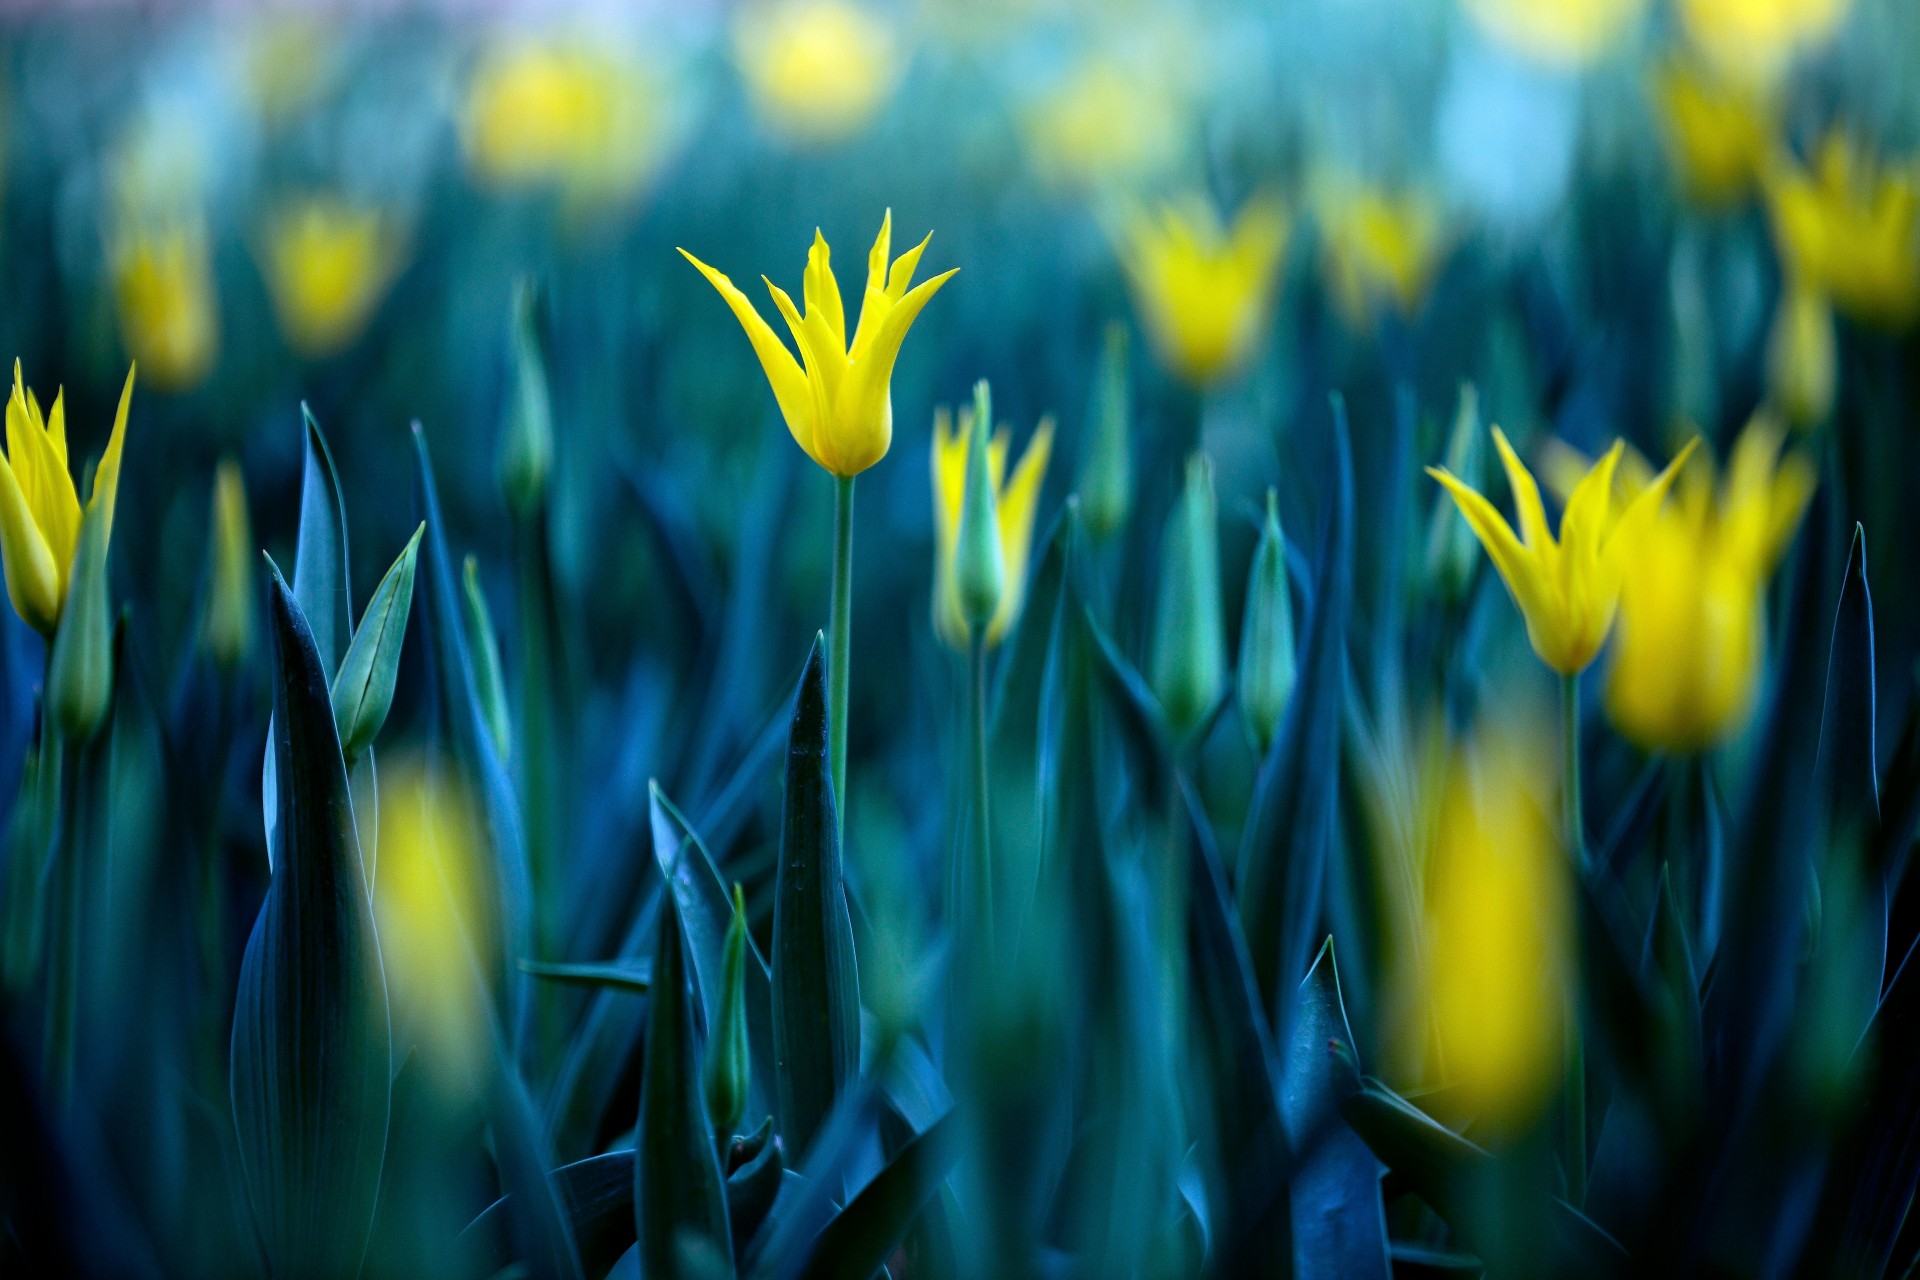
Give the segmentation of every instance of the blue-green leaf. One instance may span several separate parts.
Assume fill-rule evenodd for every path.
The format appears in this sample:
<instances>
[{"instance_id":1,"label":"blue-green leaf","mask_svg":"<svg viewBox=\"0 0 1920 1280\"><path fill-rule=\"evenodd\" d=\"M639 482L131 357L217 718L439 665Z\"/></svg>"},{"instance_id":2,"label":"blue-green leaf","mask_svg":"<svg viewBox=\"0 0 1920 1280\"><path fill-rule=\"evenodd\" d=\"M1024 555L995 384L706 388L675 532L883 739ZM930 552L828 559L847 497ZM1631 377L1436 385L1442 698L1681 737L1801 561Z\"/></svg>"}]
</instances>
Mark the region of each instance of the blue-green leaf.
<instances>
[{"instance_id":1,"label":"blue-green leaf","mask_svg":"<svg viewBox=\"0 0 1920 1280\"><path fill-rule=\"evenodd\" d=\"M357 633L352 637L333 681L331 697L343 753L350 762L357 760L371 745L384 724L393 699L404 637L412 601L417 551L424 528L422 524L387 571L370 600Z\"/></svg>"}]
</instances>

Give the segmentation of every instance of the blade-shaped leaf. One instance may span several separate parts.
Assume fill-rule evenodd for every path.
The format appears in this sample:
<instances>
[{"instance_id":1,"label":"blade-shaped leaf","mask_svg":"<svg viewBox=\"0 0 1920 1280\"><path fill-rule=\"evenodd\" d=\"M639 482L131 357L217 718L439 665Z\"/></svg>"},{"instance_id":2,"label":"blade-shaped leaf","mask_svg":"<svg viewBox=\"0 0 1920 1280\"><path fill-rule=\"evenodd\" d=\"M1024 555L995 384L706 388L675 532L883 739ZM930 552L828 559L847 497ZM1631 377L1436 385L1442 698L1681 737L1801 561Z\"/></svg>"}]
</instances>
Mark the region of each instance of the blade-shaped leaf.
<instances>
[{"instance_id":1,"label":"blade-shaped leaf","mask_svg":"<svg viewBox=\"0 0 1920 1280\"><path fill-rule=\"evenodd\" d=\"M1873 610L1866 569L1864 531L1856 524L1832 628L1816 769L1829 798L1829 818L1837 831L1856 838L1870 833L1879 815L1875 744L1875 714Z\"/></svg>"},{"instance_id":2,"label":"blade-shaped leaf","mask_svg":"<svg viewBox=\"0 0 1920 1280\"><path fill-rule=\"evenodd\" d=\"M831 1219L810 1247L811 1259L800 1274L810 1280L867 1280L878 1272L904 1239L916 1216L934 1194L958 1155L953 1114L949 1114L915 1137Z\"/></svg>"},{"instance_id":3,"label":"blade-shaped leaf","mask_svg":"<svg viewBox=\"0 0 1920 1280\"><path fill-rule=\"evenodd\" d=\"M332 685L332 703L344 754L351 763L368 749L383 726L392 703L406 627L412 601L417 552L425 524L421 524L386 573L369 602L358 631L350 641Z\"/></svg>"},{"instance_id":4,"label":"blade-shaped leaf","mask_svg":"<svg viewBox=\"0 0 1920 1280\"><path fill-rule=\"evenodd\" d=\"M247 945L231 1032L232 1102L243 1173L263 1249L275 1272L352 1275L359 1269L373 1221L387 1133L391 1058L388 1005L378 945L321 655L291 590L274 570L269 595L275 686L275 740L281 856Z\"/></svg>"},{"instance_id":5,"label":"blade-shaped leaf","mask_svg":"<svg viewBox=\"0 0 1920 1280\"><path fill-rule=\"evenodd\" d=\"M799 686L789 734L781 847L775 898L772 980L772 1031L779 1126L790 1151L803 1156L845 1084L859 1069L859 1005L851 925L844 889L834 794L828 764L828 716L823 637L817 635Z\"/></svg>"},{"instance_id":6,"label":"blade-shaped leaf","mask_svg":"<svg viewBox=\"0 0 1920 1280\"><path fill-rule=\"evenodd\" d=\"M635 1242L633 1206L633 1151L621 1149L554 1169L548 1177L575 1237L583 1271L590 1276L604 1275ZM507 1225L510 1197L503 1196L475 1218L461 1235L462 1244L470 1250L466 1258L483 1274L495 1275L516 1263Z\"/></svg>"},{"instance_id":7,"label":"blade-shaped leaf","mask_svg":"<svg viewBox=\"0 0 1920 1280\"><path fill-rule=\"evenodd\" d=\"M648 993L651 985L651 964L646 959L586 963L545 962L526 960L519 962L521 970L534 976L562 983L640 994Z\"/></svg>"}]
</instances>

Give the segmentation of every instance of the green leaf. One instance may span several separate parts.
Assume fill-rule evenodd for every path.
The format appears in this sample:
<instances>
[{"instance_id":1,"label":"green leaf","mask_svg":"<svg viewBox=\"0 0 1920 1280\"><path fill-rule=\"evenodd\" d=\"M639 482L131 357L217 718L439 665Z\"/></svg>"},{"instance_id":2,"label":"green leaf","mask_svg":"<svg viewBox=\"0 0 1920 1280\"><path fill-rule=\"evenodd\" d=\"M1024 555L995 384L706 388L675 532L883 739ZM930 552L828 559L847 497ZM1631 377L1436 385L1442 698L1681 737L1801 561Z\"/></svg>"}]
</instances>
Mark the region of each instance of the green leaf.
<instances>
[{"instance_id":1,"label":"green leaf","mask_svg":"<svg viewBox=\"0 0 1920 1280\"><path fill-rule=\"evenodd\" d=\"M635 1242L633 1206L633 1151L621 1149L554 1169L548 1178L577 1244L582 1271L589 1276L603 1276ZM517 1263L508 1228L511 1196L502 1196L472 1221L461 1235L464 1259L477 1274L496 1275Z\"/></svg>"},{"instance_id":2,"label":"green leaf","mask_svg":"<svg viewBox=\"0 0 1920 1280\"><path fill-rule=\"evenodd\" d=\"M905 1238L914 1221L946 1177L959 1153L954 1113L949 1113L927 1130L910 1139L891 1161L829 1221L810 1247L811 1259L800 1274L808 1280L870 1280L884 1265Z\"/></svg>"},{"instance_id":3,"label":"green leaf","mask_svg":"<svg viewBox=\"0 0 1920 1280\"><path fill-rule=\"evenodd\" d=\"M1831 810L1829 817L1837 832L1856 839L1869 833L1878 822L1879 812L1875 743L1875 661L1872 601L1867 579L1863 528L1856 523L1834 619L1826 676L1826 685L1816 766Z\"/></svg>"},{"instance_id":4,"label":"green leaf","mask_svg":"<svg viewBox=\"0 0 1920 1280\"><path fill-rule=\"evenodd\" d=\"M386 573L369 602L357 633L352 637L333 683L331 698L343 752L349 762L356 760L368 749L383 726L392 703L408 617L411 607L417 554L425 524L421 524Z\"/></svg>"},{"instance_id":5,"label":"green leaf","mask_svg":"<svg viewBox=\"0 0 1920 1280\"><path fill-rule=\"evenodd\" d=\"M689 1249L697 1258L723 1257L730 1272L733 1258L727 1201L701 1085L699 1036L689 993L679 912L670 894L662 903L653 971L657 983L651 996L635 1146L634 1204L642 1274L654 1280L707 1272L687 1267Z\"/></svg>"},{"instance_id":6,"label":"green leaf","mask_svg":"<svg viewBox=\"0 0 1920 1280\"><path fill-rule=\"evenodd\" d=\"M1343 1046L1351 1056L1354 1041L1341 998L1332 938L1328 938L1297 993L1288 1037L1282 1089L1287 1127L1302 1155L1290 1181L1295 1271L1302 1276L1386 1279L1390 1272L1385 1224L1380 1195L1380 1166L1365 1144L1336 1119L1341 1098L1351 1087L1352 1057L1336 1057ZM1316 1143L1305 1138L1325 1123L1330 1131Z\"/></svg>"},{"instance_id":7,"label":"green leaf","mask_svg":"<svg viewBox=\"0 0 1920 1280\"><path fill-rule=\"evenodd\" d=\"M361 1265L373 1220L387 1135L391 1057L388 1005L379 949L321 655L294 595L274 570L269 595L274 680L280 858L245 951L232 1029L232 1101L242 1172L265 1257L275 1273L353 1275Z\"/></svg>"},{"instance_id":8,"label":"green leaf","mask_svg":"<svg viewBox=\"0 0 1920 1280\"><path fill-rule=\"evenodd\" d=\"M490 737L497 753L504 759L510 754L512 739L511 718L497 639L479 581L477 558L469 553L463 563L462 588L463 617L475 667L476 689Z\"/></svg>"},{"instance_id":9,"label":"green leaf","mask_svg":"<svg viewBox=\"0 0 1920 1280\"><path fill-rule=\"evenodd\" d=\"M640 959L582 963L545 962L530 960L521 960L519 966L522 971L534 976L566 984L639 994L648 993L651 985L651 961Z\"/></svg>"},{"instance_id":10,"label":"green leaf","mask_svg":"<svg viewBox=\"0 0 1920 1280\"><path fill-rule=\"evenodd\" d=\"M828 762L828 724L824 637L817 635L800 683L789 733L781 846L775 898L772 981L772 1033L780 1131L792 1151L803 1155L859 1063L859 1008L852 933L844 889L834 794Z\"/></svg>"}]
</instances>

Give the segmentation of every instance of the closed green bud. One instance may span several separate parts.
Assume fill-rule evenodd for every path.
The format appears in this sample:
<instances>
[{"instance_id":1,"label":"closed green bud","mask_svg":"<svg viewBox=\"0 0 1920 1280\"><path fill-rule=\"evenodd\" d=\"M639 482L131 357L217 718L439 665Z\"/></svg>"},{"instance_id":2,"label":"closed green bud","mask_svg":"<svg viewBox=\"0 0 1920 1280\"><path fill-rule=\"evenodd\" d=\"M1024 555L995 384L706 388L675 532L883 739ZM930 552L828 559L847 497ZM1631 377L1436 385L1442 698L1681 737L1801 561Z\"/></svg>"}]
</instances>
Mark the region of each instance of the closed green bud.
<instances>
[{"instance_id":1,"label":"closed green bud","mask_svg":"<svg viewBox=\"0 0 1920 1280\"><path fill-rule=\"evenodd\" d=\"M751 1072L745 1005L745 970L747 922L741 886L736 882L733 888L733 913L723 946L720 1004L710 1027L703 1070L703 1087L708 1113L717 1136L732 1136L744 1113Z\"/></svg>"},{"instance_id":2,"label":"closed green bud","mask_svg":"<svg viewBox=\"0 0 1920 1280\"><path fill-rule=\"evenodd\" d=\"M253 646L257 625L256 587L252 561L252 536L243 477L238 462L230 456L222 459L216 471L212 495L209 586L202 623L202 643L216 665L230 670L243 661Z\"/></svg>"},{"instance_id":3,"label":"closed green bud","mask_svg":"<svg viewBox=\"0 0 1920 1280\"><path fill-rule=\"evenodd\" d=\"M1212 463L1202 454L1195 454L1188 462L1185 490L1170 517L1163 545L1151 683L1171 729L1179 737L1187 736L1219 701L1228 675L1222 610Z\"/></svg>"},{"instance_id":4,"label":"closed green bud","mask_svg":"<svg viewBox=\"0 0 1920 1280\"><path fill-rule=\"evenodd\" d=\"M366 752L384 725L394 695L406 626L409 618L418 548L425 527L423 522L381 580L351 640L331 689L331 700L343 756L349 766Z\"/></svg>"},{"instance_id":5,"label":"closed green bud","mask_svg":"<svg viewBox=\"0 0 1920 1280\"><path fill-rule=\"evenodd\" d=\"M511 510L523 516L531 512L545 493L552 466L553 446L552 406L545 356L539 327L538 290L530 279L523 278L516 284L513 307L513 357L512 384L499 461L500 483Z\"/></svg>"},{"instance_id":6,"label":"closed green bud","mask_svg":"<svg viewBox=\"0 0 1920 1280\"><path fill-rule=\"evenodd\" d=\"M1479 561L1480 548L1470 525L1458 516L1453 500L1443 491L1436 495L1427 541L1426 560L1427 583L1436 598L1445 603L1457 603L1464 597ZM1485 448L1477 390L1472 383L1462 383L1446 455L1446 469L1469 486L1480 487L1484 484Z\"/></svg>"},{"instance_id":7,"label":"closed green bud","mask_svg":"<svg viewBox=\"0 0 1920 1280\"><path fill-rule=\"evenodd\" d=\"M1006 586L1006 574L1002 551L995 488L990 457L991 403L988 383L984 379L976 384L974 409L966 426L969 433L965 478L955 552L954 580L961 611L973 638L979 640L997 611Z\"/></svg>"},{"instance_id":8,"label":"closed green bud","mask_svg":"<svg viewBox=\"0 0 1920 1280\"><path fill-rule=\"evenodd\" d=\"M47 678L48 710L62 736L73 742L87 741L100 729L109 708L114 680L113 626L106 573L110 514L96 503L83 516L67 597L52 647Z\"/></svg>"},{"instance_id":9,"label":"closed green bud","mask_svg":"<svg viewBox=\"0 0 1920 1280\"><path fill-rule=\"evenodd\" d=\"M1297 674L1294 635L1284 537L1278 515L1277 494L1271 487L1267 493L1265 519L1251 568L1241 637L1237 683L1240 713L1255 750L1264 755L1275 734L1294 689Z\"/></svg>"},{"instance_id":10,"label":"closed green bud","mask_svg":"<svg viewBox=\"0 0 1920 1280\"><path fill-rule=\"evenodd\" d=\"M479 702L496 752L503 760L508 756L511 743L511 724L498 644L478 578L477 559L469 553L464 562L463 583L463 615L472 659Z\"/></svg>"},{"instance_id":11,"label":"closed green bud","mask_svg":"<svg viewBox=\"0 0 1920 1280\"><path fill-rule=\"evenodd\" d=\"M1087 527L1096 540L1104 541L1124 526L1130 512L1132 475L1130 451L1131 400L1128 376L1128 334L1124 323L1116 321L1109 324L1090 408L1091 428L1078 486Z\"/></svg>"}]
</instances>

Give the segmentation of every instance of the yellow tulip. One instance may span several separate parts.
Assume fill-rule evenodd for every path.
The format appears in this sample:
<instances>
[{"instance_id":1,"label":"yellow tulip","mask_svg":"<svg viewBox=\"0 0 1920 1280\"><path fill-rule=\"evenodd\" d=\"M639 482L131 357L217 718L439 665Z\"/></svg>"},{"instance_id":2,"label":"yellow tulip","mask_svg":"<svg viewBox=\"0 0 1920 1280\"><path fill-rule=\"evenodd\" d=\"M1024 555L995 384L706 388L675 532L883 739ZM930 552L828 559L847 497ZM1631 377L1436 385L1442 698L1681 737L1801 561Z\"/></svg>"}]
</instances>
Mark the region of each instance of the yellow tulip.
<instances>
[{"instance_id":1,"label":"yellow tulip","mask_svg":"<svg viewBox=\"0 0 1920 1280\"><path fill-rule=\"evenodd\" d=\"M6 453L0 460L0 551L10 601L20 617L49 638L56 631L63 611L81 525L81 505L69 468L63 392L57 393L50 413L44 417L36 398L24 386L20 365L16 359L13 386L6 413ZM112 432L96 471L88 509L103 519L110 538L134 373L130 368L119 403Z\"/></svg>"},{"instance_id":2,"label":"yellow tulip","mask_svg":"<svg viewBox=\"0 0 1920 1280\"><path fill-rule=\"evenodd\" d=\"M1824 294L1803 282L1789 281L1782 293L1769 338L1767 353L1768 388L1771 400L1795 427L1812 428L1829 419L1835 402L1838 371L1837 338L1831 304Z\"/></svg>"},{"instance_id":3,"label":"yellow tulip","mask_svg":"<svg viewBox=\"0 0 1920 1280\"><path fill-rule=\"evenodd\" d=\"M1226 380L1248 364L1265 332L1289 229L1286 215L1274 199L1258 196L1244 207L1230 229L1223 229L1211 207L1199 198L1161 209L1156 217L1137 212L1122 230L1122 260L1145 328L1163 360L1175 374L1198 388Z\"/></svg>"},{"instance_id":4,"label":"yellow tulip","mask_svg":"<svg viewBox=\"0 0 1920 1280\"><path fill-rule=\"evenodd\" d=\"M463 125L464 146L470 167L485 184L510 191L550 187L583 202L612 202L634 194L656 170L664 155L661 121L665 95L646 65L603 44L568 40L501 45L484 59L470 83Z\"/></svg>"},{"instance_id":5,"label":"yellow tulip","mask_svg":"<svg viewBox=\"0 0 1920 1280\"><path fill-rule=\"evenodd\" d=\"M357 207L331 196L311 196L288 204L271 217L264 240L262 266L275 312L290 344L302 355L313 359L336 353L352 342L365 328L394 272L398 253L389 219L377 210Z\"/></svg>"},{"instance_id":6,"label":"yellow tulip","mask_svg":"<svg viewBox=\"0 0 1920 1280\"><path fill-rule=\"evenodd\" d=\"M1568 866L1537 799L1547 784L1528 763L1551 753L1525 751L1516 743L1480 744L1454 760L1441 794L1425 879L1427 887L1423 998L1407 1007L1431 1015L1448 1079L1460 1090L1463 1107L1494 1133L1514 1133L1538 1117L1562 1077L1566 996L1573 974L1573 928ZM1403 1038L1411 1040L1426 1028L1416 1025Z\"/></svg>"},{"instance_id":7,"label":"yellow tulip","mask_svg":"<svg viewBox=\"0 0 1920 1280\"><path fill-rule=\"evenodd\" d=\"M1848 0L1680 0L1678 7L1683 30L1698 50L1726 72L1755 82L1777 79L1795 53L1822 41L1834 31L1848 10Z\"/></svg>"},{"instance_id":8,"label":"yellow tulip","mask_svg":"<svg viewBox=\"0 0 1920 1280\"><path fill-rule=\"evenodd\" d=\"M1824 138L1811 173L1785 158L1770 169L1767 186L1775 239L1789 276L1826 293L1840 310L1856 320L1889 328L1903 327L1920 314L1920 187L1913 166L1883 172L1858 153L1845 135L1835 130Z\"/></svg>"},{"instance_id":9,"label":"yellow tulip","mask_svg":"<svg viewBox=\"0 0 1920 1280\"><path fill-rule=\"evenodd\" d=\"M869 255L867 286L850 346L846 337L842 296L831 269L829 246L817 229L803 279L804 318L787 293L762 276L801 353L798 362L732 280L683 250L679 250L718 290L746 332L768 378L788 428L805 453L827 471L842 478L857 475L884 457L890 445L892 430L890 379L904 337L926 303L958 270L951 269L910 288L913 274L932 233L888 264L891 241L890 209Z\"/></svg>"},{"instance_id":10,"label":"yellow tulip","mask_svg":"<svg viewBox=\"0 0 1920 1280\"><path fill-rule=\"evenodd\" d=\"M212 494L212 528L208 590L202 619L202 642L218 666L229 669L237 666L251 649L257 624L256 580L258 554L251 527L243 476L238 460L228 455L217 466Z\"/></svg>"},{"instance_id":11,"label":"yellow tulip","mask_svg":"<svg viewBox=\"0 0 1920 1280\"><path fill-rule=\"evenodd\" d=\"M1638 530L1635 570L1622 585L1619 626L1605 692L1606 711L1623 734L1648 750L1695 751L1711 745L1741 727L1754 700L1764 643L1763 603L1766 583L1796 529L1815 485L1814 468L1801 456L1780 457L1784 431L1769 419L1755 418L1738 438L1717 495L1710 465L1695 466L1683 474L1674 499ZM1624 488L1631 501L1632 479Z\"/></svg>"},{"instance_id":12,"label":"yellow tulip","mask_svg":"<svg viewBox=\"0 0 1920 1280\"><path fill-rule=\"evenodd\" d=\"M1151 75L1103 56L1090 57L1050 87L1027 109L1022 118L1024 138L1035 170L1044 180L1066 188L1091 188L1142 181L1165 169L1179 154L1182 141L1179 105L1164 75Z\"/></svg>"},{"instance_id":13,"label":"yellow tulip","mask_svg":"<svg viewBox=\"0 0 1920 1280\"><path fill-rule=\"evenodd\" d=\"M1660 68L1652 78L1653 95L1662 118L1670 158L1686 197L1705 207L1723 207L1742 199L1755 184L1767 158L1776 123L1772 100L1748 86L1720 77L1689 61L1675 60Z\"/></svg>"},{"instance_id":14,"label":"yellow tulip","mask_svg":"<svg viewBox=\"0 0 1920 1280\"><path fill-rule=\"evenodd\" d=\"M898 81L902 63L892 29L874 14L844 0L781 0L745 11L736 29L736 55L757 111L768 124L788 136L805 142L827 142L851 136L871 124Z\"/></svg>"},{"instance_id":15,"label":"yellow tulip","mask_svg":"<svg viewBox=\"0 0 1920 1280\"><path fill-rule=\"evenodd\" d=\"M1620 42L1644 8L1644 0L1463 0L1468 13L1490 37L1530 61L1552 67L1579 67L1589 65Z\"/></svg>"},{"instance_id":16,"label":"yellow tulip","mask_svg":"<svg viewBox=\"0 0 1920 1280\"><path fill-rule=\"evenodd\" d=\"M1443 243L1440 216L1431 202L1414 193L1396 195L1363 187L1348 180L1328 182L1316 202L1326 276L1335 304L1354 329L1368 329L1382 301L1406 316L1416 310L1424 298Z\"/></svg>"},{"instance_id":17,"label":"yellow tulip","mask_svg":"<svg viewBox=\"0 0 1920 1280\"><path fill-rule=\"evenodd\" d=\"M1042 419L1010 477L1006 474L1011 434L1003 425L989 444L989 470L997 501L996 509L1005 585L984 637L989 646L1001 642L1023 608L1032 535L1042 483L1050 457L1054 428L1051 418ZM932 480L937 541L933 624L940 639L954 649L965 652L969 643L969 631L955 584L954 567L969 449L970 410L962 408L958 429L944 406L935 412L932 452Z\"/></svg>"},{"instance_id":18,"label":"yellow tulip","mask_svg":"<svg viewBox=\"0 0 1920 1280\"><path fill-rule=\"evenodd\" d=\"M166 391L187 391L199 385L210 371L218 350L219 330L213 276L204 227L196 218L124 228L117 236L113 252L113 277L123 338L133 358L148 368L151 379Z\"/></svg>"},{"instance_id":19,"label":"yellow tulip","mask_svg":"<svg viewBox=\"0 0 1920 1280\"><path fill-rule=\"evenodd\" d=\"M1608 636L1628 570L1640 571L1634 534L1657 512L1676 473L1698 442L1691 440L1667 468L1619 511L1611 500L1614 473L1624 447L1618 440L1572 491L1564 509L1558 539L1549 531L1538 487L1497 426L1492 433L1513 493L1521 528L1520 537L1486 498L1442 468L1427 467L1428 474L1445 486L1488 553L1524 617L1531 645L1543 662L1561 675L1575 675L1589 665Z\"/></svg>"}]
</instances>

